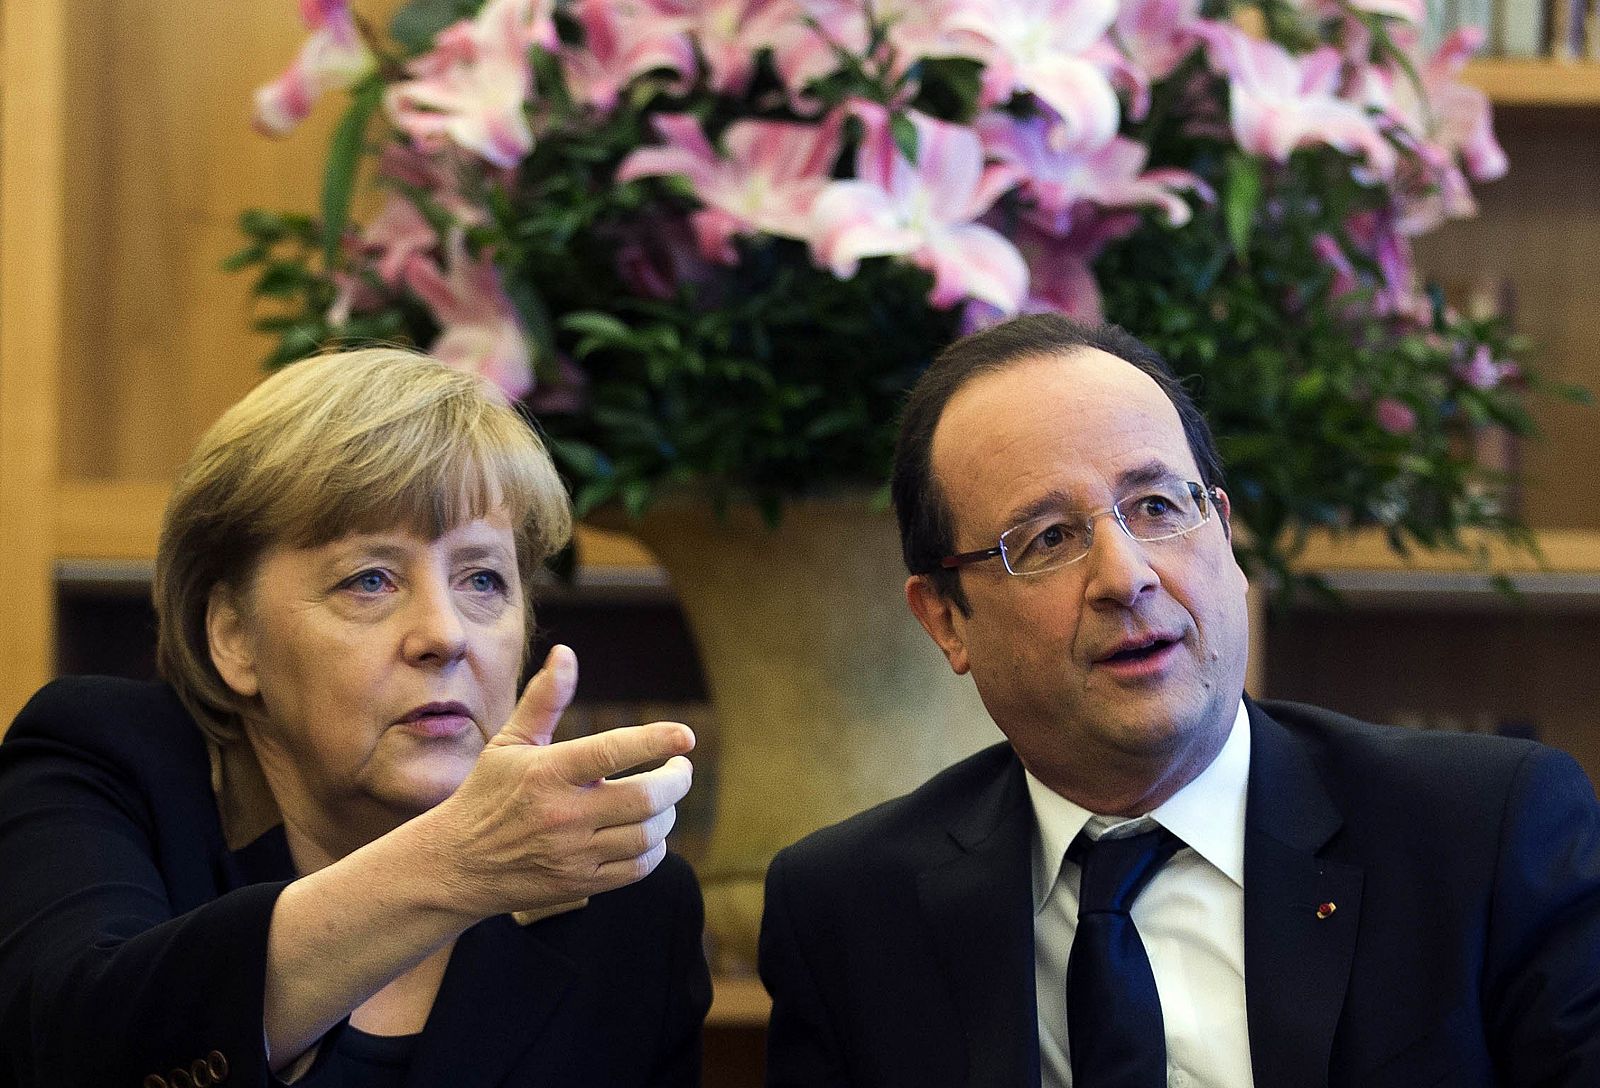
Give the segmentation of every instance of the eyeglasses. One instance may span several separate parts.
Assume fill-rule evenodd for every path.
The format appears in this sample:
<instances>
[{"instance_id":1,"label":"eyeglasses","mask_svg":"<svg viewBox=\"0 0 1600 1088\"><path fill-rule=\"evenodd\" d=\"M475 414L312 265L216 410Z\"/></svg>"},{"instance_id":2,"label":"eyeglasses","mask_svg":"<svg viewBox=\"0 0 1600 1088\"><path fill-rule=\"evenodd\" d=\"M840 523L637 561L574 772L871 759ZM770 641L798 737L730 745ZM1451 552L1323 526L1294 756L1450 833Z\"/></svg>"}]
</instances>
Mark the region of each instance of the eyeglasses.
<instances>
[{"instance_id":1,"label":"eyeglasses","mask_svg":"<svg viewBox=\"0 0 1600 1088\"><path fill-rule=\"evenodd\" d=\"M1148 543L1171 539L1188 534L1209 520L1216 492L1194 481L1156 485L1135 496L1125 497L1109 507L1088 514L1068 511L1048 513L1002 532L997 546L943 557L937 565L943 569L953 569L999 557L1010 574L1022 576L1042 573L1084 559L1092 546L1095 521L1109 514L1132 540Z\"/></svg>"}]
</instances>

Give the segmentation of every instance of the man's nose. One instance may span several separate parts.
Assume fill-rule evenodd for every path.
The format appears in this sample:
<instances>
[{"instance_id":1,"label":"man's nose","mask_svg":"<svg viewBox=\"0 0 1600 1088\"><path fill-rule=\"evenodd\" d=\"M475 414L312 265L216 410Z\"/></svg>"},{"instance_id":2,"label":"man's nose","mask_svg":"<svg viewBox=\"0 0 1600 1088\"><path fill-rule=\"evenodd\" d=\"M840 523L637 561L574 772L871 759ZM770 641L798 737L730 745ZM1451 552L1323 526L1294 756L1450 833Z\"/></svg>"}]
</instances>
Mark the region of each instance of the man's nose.
<instances>
[{"instance_id":1,"label":"man's nose","mask_svg":"<svg viewBox=\"0 0 1600 1088\"><path fill-rule=\"evenodd\" d=\"M1145 545L1133 538L1118 510L1113 507L1088 516L1091 532L1088 552L1084 561L1090 570L1085 590L1088 601L1131 607L1139 597L1161 585L1159 576L1149 562ZM1104 525L1100 519L1110 517L1115 527Z\"/></svg>"},{"instance_id":2,"label":"man's nose","mask_svg":"<svg viewBox=\"0 0 1600 1088\"><path fill-rule=\"evenodd\" d=\"M407 660L421 664L449 664L464 656L467 646L466 627L450 586L444 580L430 578L415 586L405 612L406 629L404 635L403 649Z\"/></svg>"}]
</instances>

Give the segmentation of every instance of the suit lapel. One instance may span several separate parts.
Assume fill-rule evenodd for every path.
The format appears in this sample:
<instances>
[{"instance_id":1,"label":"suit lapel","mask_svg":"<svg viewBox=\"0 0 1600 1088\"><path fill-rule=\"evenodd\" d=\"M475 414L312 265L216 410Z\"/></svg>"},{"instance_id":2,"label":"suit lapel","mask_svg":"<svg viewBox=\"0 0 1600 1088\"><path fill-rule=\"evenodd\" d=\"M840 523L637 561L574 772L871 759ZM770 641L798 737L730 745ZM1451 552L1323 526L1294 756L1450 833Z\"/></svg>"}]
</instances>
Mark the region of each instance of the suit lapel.
<instances>
[{"instance_id":1,"label":"suit lapel","mask_svg":"<svg viewBox=\"0 0 1600 1088\"><path fill-rule=\"evenodd\" d=\"M1299 741L1252 703L1247 702L1252 732L1245 843L1245 974L1250 1045L1255 1083L1282 1088L1326 1088L1330 1053L1349 980L1360 914L1363 874L1361 867L1317 857L1343 821Z\"/></svg>"},{"instance_id":2,"label":"suit lapel","mask_svg":"<svg viewBox=\"0 0 1600 1088\"><path fill-rule=\"evenodd\" d=\"M405 1082L408 1088L425 1088L447 1084L455 1088L488 1088L500 1084L520 1055L540 1039L551 1016L575 980L578 966L540 931L549 927L519 927L507 915L488 919L466 931L457 941L431 1014Z\"/></svg>"},{"instance_id":3,"label":"suit lapel","mask_svg":"<svg viewBox=\"0 0 1600 1088\"><path fill-rule=\"evenodd\" d=\"M937 954L961 1020L968 1060L965 1084L974 1088L1035 1086L1040 1082L1034 981L1030 838L1031 820L1020 764L1014 757L950 829L952 855L920 873L918 894L934 935Z\"/></svg>"}]
</instances>

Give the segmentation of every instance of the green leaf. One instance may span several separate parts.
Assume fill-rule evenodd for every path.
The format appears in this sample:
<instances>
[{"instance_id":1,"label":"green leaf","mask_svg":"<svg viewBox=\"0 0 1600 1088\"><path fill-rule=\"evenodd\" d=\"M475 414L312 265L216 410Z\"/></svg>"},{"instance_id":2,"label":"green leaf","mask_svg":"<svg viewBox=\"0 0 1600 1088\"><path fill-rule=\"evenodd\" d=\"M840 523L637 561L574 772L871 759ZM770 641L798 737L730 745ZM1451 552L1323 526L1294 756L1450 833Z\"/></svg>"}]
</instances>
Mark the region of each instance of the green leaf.
<instances>
[{"instance_id":1,"label":"green leaf","mask_svg":"<svg viewBox=\"0 0 1600 1088\"><path fill-rule=\"evenodd\" d=\"M1241 261L1246 261L1252 225L1261 200L1262 182L1260 162L1256 157L1236 151L1228 156L1223 210L1228 236L1235 252Z\"/></svg>"},{"instance_id":2,"label":"green leaf","mask_svg":"<svg viewBox=\"0 0 1600 1088\"><path fill-rule=\"evenodd\" d=\"M415 54L423 52L430 47L437 33L472 11L476 5L464 5L457 0L410 0L391 19L389 30L392 38L410 53Z\"/></svg>"},{"instance_id":3,"label":"green leaf","mask_svg":"<svg viewBox=\"0 0 1600 1088\"><path fill-rule=\"evenodd\" d=\"M547 435L545 441L555 459L578 477L591 480L610 477L613 472L612 463L602 452L592 445L578 440Z\"/></svg>"},{"instance_id":4,"label":"green leaf","mask_svg":"<svg viewBox=\"0 0 1600 1088\"><path fill-rule=\"evenodd\" d=\"M221 268L226 272L233 273L264 261L268 255L268 249L260 244L253 244L226 257L221 264Z\"/></svg>"},{"instance_id":5,"label":"green leaf","mask_svg":"<svg viewBox=\"0 0 1600 1088\"><path fill-rule=\"evenodd\" d=\"M630 339L633 335L630 327L614 316L596 311L582 311L565 315L559 323L563 329L585 335L606 343L613 343Z\"/></svg>"},{"instance_id":6,"label":"green leaf","mask_svg":"<svg viewBox=\"0 0 1600 1088\"><path fill-rule=\"evenodd\" d=\"M353 91L352 100L331 141L324 173L322 196L323 239L325 267L331 272L337 261L341 239L348 217L360 160L365 149L365 134L371 117L382 100L384 85L379 78L370 78Z\"/></svg>"},{"instance_id":7,"label":"green leaf","mask_svg":"<svg viewBox=\"0 0 1600 1088\"><path fill-rule=\"evenodd\" d=\"M286 231L287 227L283 216L261 209L249 209L240 214L239 225L241 232L265 242L277 241Z\"/></svg>"},{"instance_id":8,"label":"green leaf","mask_svg":"<svg viewBox=\"0 0 1600 1088\"><path fill-rule=\"evenodd\" d=\"M653 496L653 488L649 481L641 479L627 481L621 488L620 498L629 517L636 520L641 517L651 503Z\"/></svg>"},{"instance_id":9,"label":"green leaf","mask_svg":"<svg viewBox=\"0 0 1600 1088\"><path fill-rule=\"evenodd\" d=\"M917 163L918 149L918 135L915 125L905 114L897 112L891 116L890 127L892 137L897 148L914 167Z\"/></svg>"}]
</instances>

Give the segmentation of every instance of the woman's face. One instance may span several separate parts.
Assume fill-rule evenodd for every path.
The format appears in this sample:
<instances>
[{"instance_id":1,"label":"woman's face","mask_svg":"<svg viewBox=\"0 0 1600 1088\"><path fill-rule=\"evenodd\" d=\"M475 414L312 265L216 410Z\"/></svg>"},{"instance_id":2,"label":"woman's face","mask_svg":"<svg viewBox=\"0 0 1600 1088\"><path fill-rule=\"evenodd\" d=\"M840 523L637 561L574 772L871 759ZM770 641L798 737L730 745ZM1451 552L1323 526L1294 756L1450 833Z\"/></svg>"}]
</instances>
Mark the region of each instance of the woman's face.
<instances>
[{"instance_id":1,"label":"woman's face","mask_svg":"<svg viewBox=\"0 0 1600 1088\"><path fill-rule=\"evenodd\" d=\"M258 697L259 714L245 728L290 828L311 834L338 854L437 804L457 788L513 708L525 637L523 600L511 523L501 510L428 540L406 529L348 536L315 548L274 548L261 559L242 611L223 606L211 624L213 656L225 680L240 694Z\"/></svg>"}]
</instances>

